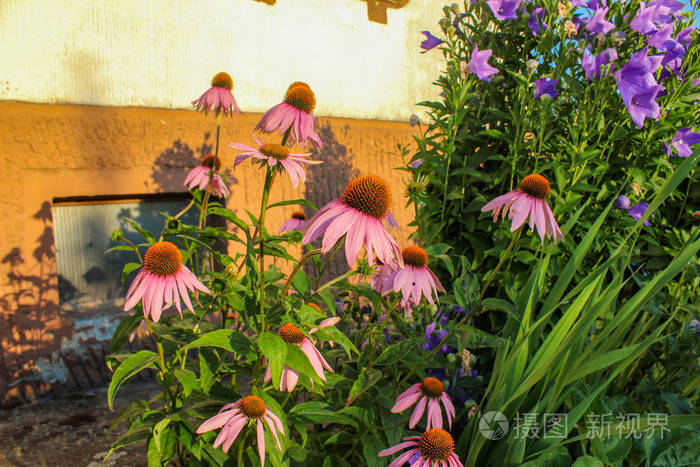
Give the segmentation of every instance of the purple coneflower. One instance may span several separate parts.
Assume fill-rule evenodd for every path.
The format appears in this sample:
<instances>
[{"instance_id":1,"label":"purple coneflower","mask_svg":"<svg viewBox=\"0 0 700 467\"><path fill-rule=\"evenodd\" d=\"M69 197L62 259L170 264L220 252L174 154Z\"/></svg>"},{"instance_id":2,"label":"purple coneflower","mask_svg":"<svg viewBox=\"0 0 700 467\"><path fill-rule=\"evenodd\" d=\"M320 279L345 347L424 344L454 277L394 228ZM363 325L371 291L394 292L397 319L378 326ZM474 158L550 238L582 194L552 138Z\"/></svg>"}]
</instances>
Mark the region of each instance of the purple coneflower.
<instances>
[{"instance_id":1,"label":"purple coneflower","mask_svg":"<svg viewBox=\"0 0 700 467\"><path fill-rule=\"evenodd\" d=\"M399 455L393 462L389 463L389 467L399 467L408 462L412 461L410 466L423 466L432 467L437 466L446 467L463 467L463 465L454 451L454 441L451 435L446 431L440 428L434 428L426 431L420 436L403 437L404 442L398 444L392 447L379 452L377 456L384 457L392 455L405 448L412 448Z\"/></svg>"},{"instance_id":2,"label":"purple coneflower","mask_svg":"<svg viewBox=\"0 0 700 467\"><path fill-rule=\"evenodd\" d=\"M247 145L239 143L228 143L232 148L243 151L234 161L234 167L250 157L263 161L266 161L269 166L274 167L279 163L286 171L290 177L293 185L296 189L300 181L305 183L306 175L302 164L319 164L323 161L318 161L306 159L311 153L300 154L296 153L291 153L287 147L276 143L264 143L256 137L252 136L258 145L257 148Z\"/></svg>"},{"instance_id":3,"label":"purple coneflower","mask_svg":"<svg viewBox=\"0 0 700 467\"><path fill-rule=\"evenodd\" d=\"M409 246L402 251L402 258L405 266L391 272L386 279L386 284L395 292L401 291L402 295L402 305L410 304L415 305L419 304L423 295L431 305L435 303L433 297L437 298L437 291L446 292L436 276L427 266L428 260L428 256L425 250L417 246Z\"/></svg>"},{"instance_id":4,"label":"purple coneflower","mask_svg":"<svg viewBox=\"0 0 700 467\"><path fill-rule=\"evenodd\" d=\"M280 337L286 342L296 345L304 352L313 368L321 380L326 381L323 369L333 372L332 369L315 346L298 327L291 323L287 323L280 327L279 332ZM299 373L291 367L285 365L282 371L280 386L281 391L291 392L297 384ZM319 324L319 327L327 327L338 321L331 318ZM271 371L268 364L265 376L265 382L271 381L272 377Z\"/></svg>"},{"instance_id":5,"label":"purple coneflower","mask_svg":"<svg viewBox=\"0 0 700 467\"><path fill-rule=\"evenodd\" d=\"M318 150L323 146L322 140L316 132L316 122L313 112L316 102L314 93L305 82L294 82L289 86L282 103L276 105L267 111L254 129L269 133L279 130L279 134L283 134L290 128L290 140L303 144L309 139Z\"/></svg>"},{"instance_id":6,"label":"purple coneflower","mask_svg":"<svg viewBox=\"0 0 700 467\"><path fill-rule=\"evenodd\" d=\"M278 432L284 435L284 428L280 420L266 405L260 397L251 395L222 407L218 414L205 421L197 428L196 433L200 434L223 427L212 447L217 448L223 445L223 452L227 452L242 430L250 420L256 424L258 449L261 465L264 465L265 457L265 450L264 421L274 438L278 448L282 449L278 436Z\"/></svg>"},{"instance_id":7,"label":"purple coneflower","mask_svg":"<svg viewBox=\"0 0 700 467\"><path fill-rule=\"evenodd\" d=\"M289 232L298 230L300 231L304 229L306 225L306 214L302 211L295 211L288 220L283 223L279 231L279 235L285 232Z\"/></svg>"},{"instance_id":8,"label":"purple coneflower","mask_svg":"<svg viewBox=\"0 0 700 467\"><path fill-rule=\"evenodd\" d=\"M392 198L388 184L382 178L372 175L362 175L350 181L345 188L341 197L332 201L319 210L308 222L302 244L310 243L323 233L322 252L327 253L344 235L346 236L345 247L346 258L350 267L354 264L364 243L369 264L373 266L375 254L383 264L403 266L401 252L396 242L384 227L383 223L387 217Z\"/></svg>"},{"instance_id":9,"label":"purple coneflower","mask_svg":"<svg viewBox=\"0 0 700 467\"><path fill-rule=\"evenodd\" d=\"M193 291L196 298L199 291L211 293L207 287L202 284L188 268L183 265L182 254L176 245L166 241L159 241L150 246L144 256L143 266L135 277L126 294L125 311L131 310L141 299L145 318L150 316L154 322L158 322L162 312L174 303L181 316L181 310L180 299L181 297L188 309L194 313L188 291Z\"/></svg>"},{"instance_id":10,"label":"purple coneflower","mask_svg":"<svg viewBox=\"0 0 700 467\"><path fill-rule=\"evenodd\" d=\"M217 117L222 111L224 115L230 115L241 112L232 93L233 83L232 78L226 72L221 72L214 76L211 82L211 87L197 99L192 101L192 105L199 111L203 111L206 115L212 107Z\"/></svg>"},{"instance_id":11,"label":"purple coneflower","mask_svg":"<svg viewBox=\"0 0 700 467\"><path fill-rule=\"evenodd\" d=\"M402 412L415 404L416 405L411 415L409 422L409 428L412 429L417 425L427 408L426 430L433 427L440 428L443 426L440 401L444 407L447 418L448 426L451 427L453 419L455 415L455 410L450 398L445 391L444 384L436 378L432 377L426 377L419 383L413 385L397 397L395 404L391 410L392 413L398 413Z\"/></svg>"},{"instance_id":12,"label":"purple coneflower","mask_svg":"<svg viewBox=\"0 0 700 467\"><path fill-rule=\"evenodd\" d=\"M215 172L211 178L211 183L210 192L215 196L225 198L231 194L221 176L217 172L220 168L221 164L220 160L213 155L209 154L201 159L200 165L192 169L185 178L184 185L191 189L197 187L203 191L209 183L210 178L209 173L212 168Z\"/></svg>"},{"instance_id":13,"label":"purple coneflower","mask_svg":"<svg viewBox=\"0 0 700 467\"><path fill-rule=\"evenodd\" d=\"M550 184L546 178L538 174L530 174L521 181L519 188L496 198L485 205L480 211L484 212L493 211L493 221L497 221L502 208L503 208L502 220L508 215L508 219L512 220L511 231L515 231L522 226L529 217L529 225L532 232L535 227L543 242L546 237L553 237L555 242L564 237L546 200L550 193Z\"/></svg>"}]
</instances>

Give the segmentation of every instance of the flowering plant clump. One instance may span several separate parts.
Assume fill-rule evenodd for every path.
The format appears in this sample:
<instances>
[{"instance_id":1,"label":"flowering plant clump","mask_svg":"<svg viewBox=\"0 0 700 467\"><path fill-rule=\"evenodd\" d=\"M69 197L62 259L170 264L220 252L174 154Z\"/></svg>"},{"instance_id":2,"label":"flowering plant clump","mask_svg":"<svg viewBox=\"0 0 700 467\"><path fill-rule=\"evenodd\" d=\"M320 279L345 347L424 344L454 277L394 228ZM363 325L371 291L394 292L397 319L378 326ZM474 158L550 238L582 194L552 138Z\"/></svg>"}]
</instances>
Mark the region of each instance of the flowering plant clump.
<instances>
[{"instance_id":1,"label":"flowering plant clump","mask_svg":"<svg viewBox=\"0 0 700 467\"><path fill-rule=\"evenodd\" d=\"M108 363L114 372L108 392L110 409L120 387L141 371L150 370L163 392L156 397L125 406L115 423L127 426L111 449L144 442L149 465L402 465L441 466L687 463L682 444L697 436L697 354L700 231L697 227L698 194L694 80L700 77L700 46L686 15L673 2L495 1L471 0L445 7L439 33L424 32L423 53L444 53L447 69L437 82L444 96L442 102L425 102L431 120L426 126L413 117L417 146L404 148L405 191L378 174L362 174L349 181L339 197L320 207L302 198L270 204L269 195L281 182L298 186L325 156L315 117L316 97L308 83L294 82L256 125L255 145L218 143L237 113L231 76L221 72L194 106L206 116L214 108L215 150L184 178L193 199L178 215L164 217L161 232L150 232L130 220L145 242L117 247L133 251L138 261L125 267L127 316L114 333ZM260 210L243 218L220 202L232 194L221 172L220 146L237 158L231 170L250 157L259 167ZM649 424L636 426L624 418L611 425L612 436L586 428L586 420L612 411L644 414L665 413L670 435ZM399 226L391 213L402 202L415 208L411 245L394 236ZM143 324L155 345L133 352L124 348L131 334ZM324 281L328 263L343 250L348 272ZM288 209L285 223L270 225L265 216L270 209ZM629 439L642 428L657 450ZM190 209L198 212L197 226L181 220ZM237 246L229 255L214 245L223 240ZM214 226L213 216L226 220L227 227ZM308 159L312 146L319 160Z\"/></svg>"}]
</instances>

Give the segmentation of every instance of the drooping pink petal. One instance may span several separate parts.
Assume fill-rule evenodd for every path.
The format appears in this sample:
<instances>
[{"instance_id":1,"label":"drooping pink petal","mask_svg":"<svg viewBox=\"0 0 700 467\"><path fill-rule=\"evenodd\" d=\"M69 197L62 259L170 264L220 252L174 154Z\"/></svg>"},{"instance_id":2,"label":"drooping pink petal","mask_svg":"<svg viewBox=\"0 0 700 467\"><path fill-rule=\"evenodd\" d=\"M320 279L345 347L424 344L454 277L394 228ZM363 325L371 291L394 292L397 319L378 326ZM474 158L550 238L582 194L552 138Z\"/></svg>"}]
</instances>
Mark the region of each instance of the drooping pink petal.
<instances>
[{"instance_id":1,"label":"drooping pink petal","mask_svg":"<svg viewBox=\"0 0 700 467\"><path fill-rule=\"evenodd\" d=\"M275 427L274 423L268 416L264 416L260 418L262 418L268 426L275 440L277 445L280 450L282 449L281 446Z\"/></svg>"},{"instance_id":2,"label":"drooping pink petal","mask_svg":"<svg viewBox=\"0 0 700 467\"><path fill-rule=\"evenodd\" d=\"M392 462L390 463L388 467L399 467L401 466L409 460L415 454L420 452L417 448L409 450L404 453L403 453Z\"/></svg>"},{"instance_id":3,"label":"drooping pink petal","mask_svg":"<svg viewBox=\"0 0 700 467\"><path fill-rule=\"evenodd\" d=\"M415 441L410 441L406 442L403 442L389 448L385 449L376 454L380 457L384 457L389 456L405 448L412 446L416 446L419 444Z\"/></svg>"},{"instance_id":4,"label":"drooping pink petal","mask_svg":"<svg viewBox=\"0 0 700 467\"><path fill-rule=\"evenodd\" d=\"M422 393L419 391L420 384L416 384L418 385L414 385L407 391L398 396L394 405L391 410L392 413L399 413L405 410L415 404L421 396ZM417 387L415 386L419 387L412 391L411 392L411 388Z\"/></svg>"},{"instance_id":5,"label":"drooping pink petal","mask_svg":"<svg viewBox=\"0 0 700 467\"><path fill-rule=\"evenodd\" d=\"M411 415L409 422L409 428L413 429L421 418L425 410L428 398L424 395L419 401Z\"/></svg>"}]
</instances>

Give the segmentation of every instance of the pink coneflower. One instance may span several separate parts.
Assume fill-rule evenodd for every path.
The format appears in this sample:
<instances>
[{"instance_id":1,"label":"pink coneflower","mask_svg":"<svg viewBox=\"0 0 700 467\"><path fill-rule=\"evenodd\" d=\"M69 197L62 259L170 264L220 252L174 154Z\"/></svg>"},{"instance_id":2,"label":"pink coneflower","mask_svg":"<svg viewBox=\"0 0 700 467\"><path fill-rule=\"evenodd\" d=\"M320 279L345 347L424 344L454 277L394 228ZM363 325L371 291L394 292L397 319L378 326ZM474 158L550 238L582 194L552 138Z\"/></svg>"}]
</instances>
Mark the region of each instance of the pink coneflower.
<instances>
[{"instance_id":1,"label":"pink coneflower","mask_svg":"<svg viewBox=\"0 0 700 467\"><path fill-rule=\"evenodd\" d=\"M301 154L290 153L289 149L283 145L272 143L264 143L254 136L253 138L259 146L258 148L238 143L229 143L231 147L244 152L237 156L234 162L234 167L250 157L266 162L269 166L274 167L278 162L286 170L289 175L294 187L298 186L299 181L305 182L306 176L302 163L307 164L319 164L323 161L308 160L309 153Z\"/></svg>"},{"instance_id":2,"label":"pink coneflower","mask_svg":"<svg viewBox=\"0 0 700 467\"><path fill-rule=\"evenodd\" d=\"M415 306L419 304L422 296L424 296L430 304L434 304L434 297L437 298L437 291L446 292L436 276L427 266L428 260L428 256L424 249L417 246L409 246L402 251L402 256L404 263L404 267L391 272L386 279L387 284L391 290L402 293L402 307L411 304ZM386 289L383 294L389 293Z\"/></svg>"},{"instance_id":3,"label":"pink coneflower","mask_svg":"<svg viewBox=\"0 0 700 467\"><path fill-rule=\"evenodd\" d=\"M192 169L188 174L183 184L190 189L197 187L201 190L205 190L210 178L209 173L212 169L216 172L219 170L221 165L220 160L213 155L209 154L201 159L200 165ZM211 182L210 192L215 196L225 198L231 194L219 173L214 173Z\"/></svg>"},{"instance_id":4,"label":"pink coneflower","mask_svg":"<svg viewBox=\"0 0 700 467\"><path fill-rule=\"evenodd\" d=\"M442 428L442 413L440 407L441 401L447 416L448 426L451 427L452 421L455 415L455 409L450 398L444 390L444 384L438 379L431 377L426 377L421 383L417 383L401 394L397 398L394 406L391 410L392 413L399 413L416 404L409 421L409 429L415 427L423 415L427 406L427 412L426 429L433 427Z\"/></svg>"},{"instance_id":5,"label":"pink coneflower","mask_svg":"<svg viewBox=\"0 0 700 467\"><path fill-rule=\"evenodd\" d=\"M333 372L332 369L311 341L304 334L299 328L291 323L285 323L279 330L280 337L286 342L296 345L304 352L313 368L321 380L326 381L323 369ZM285 365L282 371L280 386L280 390L291 392L297 384L299 373L291 367ZM265 376L265 382L271 381L272 377L271 371L268 364ZM332 325L327 319L318 326L321 327Z\"/></svg>"},{"instance_id":6,"label":"pink coneflower","mask_svg":"<svg viewBox=\"0 0 700 467\"><path fill-rule=\"evenodd\" d=\"M154 322L158 322L162 312L174 303L181 316L180 296L190 311L194 312L187 290L194 292L196 298L199 291L210 294L209 289L201 283L189 269L183 265L181 251L173 244L166 241L159 241L150 246L144 256L143 266L137 274L127 292L124 310L127 311L134 307L140 300L142 301L144 316L150 316Z\"/></svg>"},{"instance_id":7,"label":"pink coneflower","mask_svg":"<svg viewBox=\"0 0 700 467\"><path fill-rule=\"evenodd\" d=\"M300 211L296 211L292 213L291 218L284 222L279 230L279 234L282 234L284 232L289 232L297 230L303 230L306 225L306 216L304 212Z\"/></svg>"},{"instance_id":8,"label":"pink coneflower","mask_svg":"<svg viewBox=\"0 0 700 467\"><path fill-rule=\"evenodd\" d=\"M507 216L512 220L511 231L515 231L522 226L529 217L529 225L532 232L535 227L543 242L546 237L553 237L555 242L564 237L546 200L550 193L550 184L546 178L538 174L530 174L521 181L519 188L496 198L485 205L481 210L482 212L493 211L493 219L495 223L503 206L502 220Z\"/></svg>"},{"instance_id":9,"label":"pink coneflower","mask_svg":"<svg viewBox=\"0 0 700 467\"><path fill-rule=\"evenodd\" d=\"M278 448L282 450L277 431L284 435L284 428L279 418L267 408L266 404L260 397L251 395L222 407L218 414L203 422L195 432L199 434L223 427L213 445L214 449L222 445L223 452L227 452L249 420L255 422L257 430L257 437L258 449L261 465L264 465L265 455L264 421L275 439Z\"/></svg>"},{"instance_id":10,"label":"pink coneflower","mask_svg":"<svg viewBox=\"0 0 700 467\"><path fill-rule=\"evenodd\" d=\"M364 175L351 180L345 188L342 197L331 201L315 214L308 222L302 244L307 244L323 234L322 253L328 253L342 236L346 235L345 248L346 256L349 266L353 265L364 243L369 264L374 265L374 252L382 263L389 265L397 264L404 266L400 250L396 242L384 227L382 220L386 220L392 198L388 184L382 179L373 175Z\"/></svg>"},{"instance_id":11,"label":"pink coneflower","mask_svg":"<svg viewBox=\"0 0 700 467\"><path fill-rule=\"evenodd\" d=\"M426 431L420 436L403 437L404 442L398 444L392 447L379 452L377 456L384 457L389 456L405 448L412 448L403 453L388 465L391 467L398 467L412 460L411 466L444 467L463 467L463 465L454 451L454 441L451 435L446 431L440 428L434 428Z\"/></svg>"},{"instance_id":12,"label":"pink coneflower","mask_svg":"<svg viewBox=\"0 0 700 467\"><path fill-rule=\"evenodd\" d=\"M214 108L215 115L217 116L222 112L226 115L232 115L235 110L235 114L241 112L232 93L233 83L232 78L226 72L221 72L214 76L211 83L211 87L197 99L192 101L192 105L199 111L203 111L206 115L210 109Z\"/></svg>"},{"instance_id":13,"label":"pink coneflower","mask_svg":"<svg viewBox=\"0 0 700 467\"><path fill-rule=\"evenodd\" d=\"M290 140L303 144L309 139L318 150L323 146L322 140L316 132L316 122L313 112L316 103L314 93L305 82L294 82L289 87L285 95L283 102L272 107L265 113L254 129L269 133L279 130L279 134L284 134L291 126Z\"/></svg>"}]
</instances>

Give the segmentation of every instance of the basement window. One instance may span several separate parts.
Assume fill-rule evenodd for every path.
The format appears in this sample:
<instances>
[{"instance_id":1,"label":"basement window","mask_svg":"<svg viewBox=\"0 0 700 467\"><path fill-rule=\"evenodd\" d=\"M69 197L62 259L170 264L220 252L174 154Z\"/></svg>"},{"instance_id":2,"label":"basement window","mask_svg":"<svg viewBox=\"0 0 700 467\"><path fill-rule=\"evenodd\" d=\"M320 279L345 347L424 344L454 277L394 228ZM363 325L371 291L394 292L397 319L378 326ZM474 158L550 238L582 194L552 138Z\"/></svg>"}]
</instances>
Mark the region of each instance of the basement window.
<instances>
[{"instance_id":1,"label":"basement window","mask_svg":"<svg viewBox=\"0 0 700 467\"><path fill-rule=\"evenodd\" d=\"M125 238L135 244L144 243L144 239L123 218L128 217L157 237L165 222L164 213L171 216L181 211L191 200L189 193L173 193L124 196L55 198L52 207L58 279L59 303L63 311L83 311L87 309L114 309L117 302L125 297L126 290L138 270L131 272L123 285L121 281L121 273L125 264L138 261L138 257L131 251L115 251L105 254L107 250L118 245L126 245L123 241L116 242L111 239L111 232L121 228ZM198 211L192 208L181 219L183 223L196 224ZM145 253L145 248L140 248L141 253Z\"/></svg>"}]
</instances>

